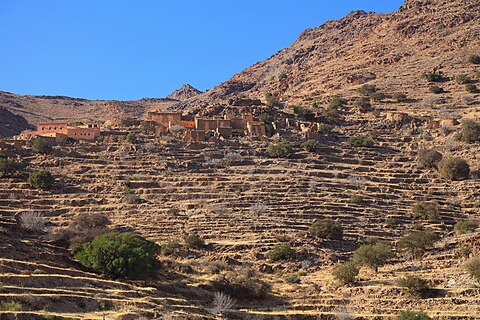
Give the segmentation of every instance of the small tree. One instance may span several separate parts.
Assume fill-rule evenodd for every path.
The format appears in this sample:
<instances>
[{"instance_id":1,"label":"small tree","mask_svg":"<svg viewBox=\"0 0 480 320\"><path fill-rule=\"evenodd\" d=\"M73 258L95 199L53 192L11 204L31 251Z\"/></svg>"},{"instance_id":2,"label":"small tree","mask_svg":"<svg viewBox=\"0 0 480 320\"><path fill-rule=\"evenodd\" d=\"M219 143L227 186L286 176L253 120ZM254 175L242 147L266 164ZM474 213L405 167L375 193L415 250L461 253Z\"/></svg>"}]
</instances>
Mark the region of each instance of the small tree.
<instances>
[{"instance_id":1,"label":"small tree","mask_svg":"<svg viewBox=\"0 0 480 320\"><path fill-rule=\"evenodd\" d=\"M42 138L38 137L35 137L30 143L31 148L34 153L43 154L47 154L51 152L52 151L52 147L47 141Z\"/></svg>"},{"instance_id":2,"label":"small tree","mask_svg":"<svg viewBox=\"0 0 480 320\"><path fill-rule=\"evenodd\" d=\"M443 159L443 155L439 152L435 150L431 149L427 150L419 150L418 153L418 157L417 161L420 168L436 168L439 162Z\"/></svg>"},{"instance_id":3,"label":"small tree","mask_svg":"<svg viewBox=\"0 0 480 320\"><path fill-rule=\"evenodd\" d=\"M209 312L213 315L223 315L229 310L233 308L236 302L235 299L234 299L227 294L221 292L217 292L214 294L214 298L212 303L213 307L209 309Z\"/></svg>"},{"instance_id":4,"label":"small tree","mask_svg":"<svg viewBox=\"0 0 480 320\"><path fill-rule=\"evenodd\" d=\"M431 318L424 312L405 311L401 311L397 317L398 320L431 320Z\"/></svg>"},{"instance_id":5,"label":"small tree","mask_svg":"<svg viewBox=\"0 0 480 320\"><path fill-rule=\"evenodd\" d=\"M268 153L270 157L275 158L286 158L290 157L293 153L293 150L288 142L283 141L275 144L270 144L268 148Z\"/></svg>"},{"instance_id":6,"label":"small tree","mask_svg":"<svg viewBox=\"0 0 480 320\"><path fill-rule=\"evenodd\" d=\"M464 159L460 158L450 158L440 162L438 166L439 173L441 177L450 180L463 180L468 178L470 174L470 168L468 164Z\"/></svg>"},{"instance_id":7,"label":"small tree","mask_svg":"<svg viewBox=\"0 0 480 320\"><path fill-rule=\"evenodd\" d=\"M465 268L468 274L473 277L478 281L480 281L480 257L477 257L470 260L470 261L466 263Z\"/></svg>"},{"instance_id":8,"label":"small tree","mask_svg":"<svg viewBox=\"0 0 480 320\"><path fill-rule=\"evenodd\" d=\"M425 252L429 248L433 247L434 243L438 240L438 236L430 230L414 230L409 234L400 239L398 243L398 248L403 251L409 256L413 258L420 258Z\"/></svg>"},{"instance_id":9,"label":"small tree","mask_svg":"<svg viewBox=\"0 0 480 320\"><path fill-rule=\"evenodd\" d=\"M471 143L480 142L480 123L470 119L468 120L463 121L459 132L456 136L456 138L460 141L466 142L467 143Z\"/></svg>"},{"instance_id":10,"label":"small tree","mask_svg":"<svg viewBox=\"0 0 480 320\"><path fill-rule=\"evenodd\" d=\"M24 163L11 160L7 158L0 158L0 178L12 176L17 172L24 169L26 166Z\"/></svg>"},{"instance_id":11,"label":"small tree","mask_svg":"<svg viewBox=\"0 0 480 320\"><path fill-rule=\"evenodd\" d=\"M189 235L184 239L186 247L192 249L201 249L205 247L205 241L198 235L194 233L193 233Z\"/></svg>"},{"instance_id":12,"label":"small tree","mask_svg":"<svg viewBox=\"0 0 480 320\"><path fill-rule=\"evenodd\" d=\"M430 285L428 281L419 277L410 275L402 278L398 281L399 286L403 287L406 293L410 296L414 298L425 298L429 295L430 291Z\"/></svg>"},{"instance_id":13,"label":"small tree","mask_svg":"<svg viewBox=\"0 0 480 320\"><path fill-rule=\"evenodd\" d=\"M222 271L217 277L212 280L212 285L215 289L239 299L264 299L270 289L269 285L260 279L253 269L245 267L241 267L230 271Z\"/></svg>"},{"instance_id":14,"label":"small tree","mask_svg":"<svg viewBox=\"0 0 480 320\"><path fill-rule=\"evenodd\" d=\"M343 236L343 229L340 222L336 221L332 219L321 219L323 220L318 220L313 223L309 228L309 232L312 236L323 239L336 240L342 240Z\"/></svg>"},{"instance_id":15,"label":"small tree","mask_svg":"<svg viewBox=\"0 0 480 320\"><path fill-rule=\"evenodd\" d=\"M127 143L134 144L137 142L137 137L135 133L131 132L130 133L129 132L125 138L125 140Z\"/></svg>"},{"instance_id":16,"label":"small tree","mask_svg":"<svg viewBox=\"0 0 480 320\"><path fill-rule=\"evenodd\" d=\"M98 236L92 241L84 244L83 247L75 256L85 267L116 277L124 277L134 279L144 279L154 276L159 266L156 256L159 250L159 246L134 233L128 232L122 233L112 232Z\"/></svg>"},{"instance_id":17,"label":"small tree","mask_svg":"<svg viewBox=\"0 0 480 320\"><path fill-rule=\"evenodd\" d=\"M384 243L379 242L374 244L360 246L353 254L353 260L356 264L369 267L375 270L375 272L378 272L378 268L385 265L389 259L393 258L393 253L391 247Z\"/></svg>"},{"instance_id":18,"label":"small tree","mask_svg":"<svg viewBox=\"0 0 480 320\"><path fill-rule=\"evenodd\" d=\"M295 251L290 245L286 244L281 244L277 245L271 250L267 253L267 257L272 261L287 260L294 259L296 255Z\"/></svg>"},{"instance_id":19,"label":"small tree","mask_svg":"<svg viewBox=\"0 0 480 320\"><path fill-rule=\"evenodd\" d=\"M437 203L422 201L423 202L418 202L413 206L412 211L414 215L415 218L418 218L426 220L435 221L439 218L438 217L439 209Z\"/></svg>"},{"instance_id":20,"label":"small tree","mask_svg":"<svg viewBox=\"0 0 480 320\"><path fill-rule=\"evenodd\" d=\"M353 283L356 281L356 277L359 273L359 269L355 263L351 261L337 265L333 270L332 273L333 277L345 285Z\"/></svg>"},{"instance_id":21,"label":"small tree","mask_svg":"<svg viewBox=\"0 0 480 320\"><path fill-rule=\"evenodd\" d=\"M40 171L38 172L34 172L29 175L27 182L28 183L30 187L40 189L50 189L53 185L55 180L52 174L48 171Z\"/></svg>"},{"instance_id":22,"label":"small tree","mask_svg":"<svg viewBox=\"0 0 480 320\"><path fill-rule=\"evenodd\" d=\"M477 221L471 220L462 220L464 221L459 221L455 224L454 229L455 232L460 235L475 231L479 226L479 224Z\"/></svg>"}]
</instances>

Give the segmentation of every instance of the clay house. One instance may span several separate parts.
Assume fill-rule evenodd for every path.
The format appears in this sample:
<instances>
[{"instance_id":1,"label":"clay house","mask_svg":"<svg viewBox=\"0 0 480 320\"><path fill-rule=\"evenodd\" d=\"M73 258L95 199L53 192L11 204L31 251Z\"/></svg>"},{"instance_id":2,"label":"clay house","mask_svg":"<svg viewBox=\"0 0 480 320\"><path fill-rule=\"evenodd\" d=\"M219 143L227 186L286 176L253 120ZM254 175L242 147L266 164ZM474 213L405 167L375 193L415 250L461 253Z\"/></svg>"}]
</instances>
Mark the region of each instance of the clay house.
<instances>
[{"instance_id":1,"label":"clay house","mask_svg":"<svg viewBox=\"0 0 480 320\"><path fill-rule=\"evenodd\" d=\"M51 122L47 123L38 123L36 131L25 131L20 134L20 137L27 140L38 136L43 137L50 138L56 142L63 142L69 138L79 140L93 141L100 136L100 128L98 124L89 124L85 125L81 124L77 125L70 125L64 122Z\"/></svg>"},{"instance_id":2,"label":"clay house","mask_svg":"<svg viewBox=\"0 0 480 320\"><path fill-rule=\"evenodd\" d=\"M259 137L266 135L266 127L264 123L259 121L255 121L253 115L249 113L244 113L239 117L232 113L228 113L223 116L205 117L201 117L197 116L193 119L184 116L178 112L163 112L156 110L147 111L146 121L150 121L155 123L159 127L161 132L165 133L175 126L180 126L185 129L184 141L210 141L214 138L222 137L227 138L234 136L240 136L249 135Z\"/></svg>"}]
</instances>

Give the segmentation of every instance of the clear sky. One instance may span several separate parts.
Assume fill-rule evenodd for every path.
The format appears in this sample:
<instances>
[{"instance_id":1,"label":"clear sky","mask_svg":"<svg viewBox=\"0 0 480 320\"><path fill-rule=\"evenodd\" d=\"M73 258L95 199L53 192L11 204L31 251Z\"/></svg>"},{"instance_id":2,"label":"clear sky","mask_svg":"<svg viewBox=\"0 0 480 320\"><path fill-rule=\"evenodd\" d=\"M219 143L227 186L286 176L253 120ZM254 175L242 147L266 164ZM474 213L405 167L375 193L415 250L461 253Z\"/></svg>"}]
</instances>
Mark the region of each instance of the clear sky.
<instances>
[{"instance_id":1,"label":"clear sky","mask_svg":"<svg viewBox=\"0 0 480 320\"><path fill-rule=\"evenodd\" d=\"M325 20L340 18L353 10L384 12L396 11L402 4L404 0L337 0L333 1L311 0L175 0L0 0L0 90L23 94L48 95L63 95L93 99L131 100L146 97L163 97L187 82L201 90L208 89L226 80L236 73L290 45L304 29L320 26Z\"/></svg>"}]
</instances>

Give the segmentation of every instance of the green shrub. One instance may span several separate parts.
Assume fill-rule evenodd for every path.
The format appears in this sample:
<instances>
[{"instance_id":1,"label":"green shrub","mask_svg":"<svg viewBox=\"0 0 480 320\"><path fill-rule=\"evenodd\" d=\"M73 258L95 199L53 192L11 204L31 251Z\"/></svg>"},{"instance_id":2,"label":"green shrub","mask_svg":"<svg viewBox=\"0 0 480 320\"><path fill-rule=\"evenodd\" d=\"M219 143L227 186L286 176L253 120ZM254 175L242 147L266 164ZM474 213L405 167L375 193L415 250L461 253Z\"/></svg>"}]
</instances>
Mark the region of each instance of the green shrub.
<instances>
[{"instance_id":1,"label":"green shrub","mask_svg":"<svg viewBox=\"0 0 480 320\"><path fill-rule=\"evenodd\" d=\"M314 140L306 140L308 141L304 142L302 146L305 151L310 152L315 152L317 147L318 147L318 143Z\"/></svg>"},{"instance_id":2,"label":"green shrub","mask_svg":"<svg viewBox=\"0 0 480 320\"><path fill-rule=\"evenodd\" d=\"M354 251L353 256L353 260L357 265L370 267L371 268L378 272L378 268L384 266L387 262L387 261L393 257L393 253L391 247L384 243L379 242L375 244L371 244L363 245Z\"/></svg>"},{"instance_id":3,"label":"green shrub","mask_svg":"<svg viewBox=\"0 0 480 320\"><path fill-rule=\"evenodd\" d=\"M7 301L4 301L0 302L0 311L22 311L23 309L23 307L21 303L12 301L8 302Z\"/></svg>"},{"instance_id":4,"label":"green shrub","mask_svg":"<svg viewBox=\"0 0 480 320\"><path fill-rule=\"evenodd\" d=\"M360 112L368 112L372 110L372 106L369 98L365 97L361 97L361 98L356 99L354 103L354 106L358 108Z\"/></svg>"},{"instance_id":5,"label":"green shrub","mask_svg":"<svg viewBox=\"0 0 480 320\"><path fill-rule=\"evenodd\" d=\"M291 156L293 154L293 150L288 142L283 141L275 144L270 144L268 148L268 153L270 157L275 158L287 158Z\"/></svg>"},{"instance_id":6,"label":"green shrub","mask_svg":"<svg viewBox=\"0 0 480 320\"><path fill-rule=\"evenodd\" d=\"M349 144L355 147L373 147L374 145L374 141L370 137L356 136L351 136L348 140Z\"/></svg>"},{"instance_id":7,"label":"green shrub","mask_svg":"<svg viewBox=\"0 0 480 320\"><path fill-rule=\"evenodd\" d=\"M281 81L287 78L289 76L287 74L283 73L278 76L279 81Z\"/></svg>"},{"instance_id":8,"label":"green shrub","mask_svg":"<svg viewBox=\"0 0 480 320\"><path fill-rule=\"evenodd\" d=\"M52 174L48 171L41 171L37 172L34 172L29 175L27 182L31 188L44 189L46 190L49 189L53 186L55 180Z\"/></svg>"},{"instance_id":9,"label":"green shrub","mask_svg":"<svg viewBox=\"0 0 480 320\"><path fill-rule=\"evenodd\" d=\"M12 176L19 171L23 170L26 166L24 163L11 160L7 158L0 158L0 178Z\"/></svg>"},{"instance_id":10,"label":"green shrub","mask_svg":"<svg viewBox=\"0 0 480 320\"><path fill-rule=\"evenodd\" d=\"M475 77L480 80L480 70L479 70L475 72Z\"/></svg>"},{"instance_id":11,"label":"green shrub","mask_svg":"<svg viewBox=\"0 0 480 320\"><path fill-rule=\"evenodd\" d=\"M340 222L336 221L332 219L321 219L323 220L318 220L313 223L309 228L309 232L312 236L323 239L336 240L343 240L343 229Z\"/></svg>"},{"instance_id":12,"label":"green shrub","mask_svg":"<svg viewBox=\"0 0 480 320\"><path fill-rule=\"evenodd\" d=\"M178 240L174 239L172 240L170 240L160 246L160 254L163 255L174 255L178 253L182 247L182 246Z\"/></svg>"},{"instance_id":13,"label":"green shrub","mask_svg":"<svg viewBox=\"0 0 480 320\"><path fill-rule=\"evenodd\" d=\"M443 87L442 89L441 87L434 85L433 85L429 87L429 92L436 94L439 94L444 93Z\"/></svg>"},{"instance_id":14,"label":"green shrub","mask_svg":"<svg viewBox=\"0 0 480 320\"><path fill-rule=\"evenodd\" d=\"M294 273L289 275L285 278L286 283L293 284L297 284L301 282L300 277L298 274Z\"/></svg>"},{"instance_id":15,"label":"green shrub","mask_svg":"<svg viewBox=\"0 0 480 320\"><path fill-rule=\"evenodd\" d=\"M47 154L51 152L52 150L52 146L45 140L39 137L35 138L29 143L34 153L43 154Z\"/></svg>"},{"instance_id":16,"label":"green shrub","mask_svg":"<svg viewBox=\"0 0 480 320\"><path fill-rule=\"evenodd\" d=\"M357 90L359 93L365 96L370 96L376 93L377 89L375 85L372 85L366 84L364 85L363 85L359 88Z\"/></svg>"},{"instance_id":17,"label":"green shrub","mask_svg":"<svg viewBox=\"0 0 480 320\"><path fill-rule=\"evenodd\" d=\"M427 81L432 82L438 82L443 80L443 75L441 73L435 72L428 72L424 74L424 77Z\"/></svg>"},{"instance_id":18,"label":"green shrub","mask_svg":"<svg viewBox=\"0 0 480 320\"><path fill-rule=\"evenodd\" d=\"M408 275L408 276L399 279L398 285L404 288L404 290L410 297L415 298L425 298L429 295L430 291L430 283L426 280L417 276Z\"/></svg>"},{"instance_id":19,"label":"green shrub","mask_svg":"<svg viewBox=\"0 0 480 320\"><path fill-rule=\"evenodd\" d=\"M352 194L350 197L349 201L352 203L358 204L363 203L364 199L361 195L356 194Z\"/></svg>"},{"instance_id":20,"label":"green shrub","mask_svg":"<svg viewBox=\"0 0 480 320\"><path fill-rule=\"evenodd\" d=\"M477 221L471 220L462 220L464 221L459 221L455 224L454 229L455 232L460 235L475 231L479 226L479 224Z\"/></svg>"},{"instance_id":21,"label":"green shrub","mask_svg":"<svg viewBox=\"0 0 480 320\"><path fill-rule=\"evenodd\" d=\"M450 158L439 162L438 167L439 173L441 177L450 180L463 180L468 178L470 174L470 168L468 164L464 159L458 158Z\"/></svg>"},{"instance_id":22,"label":"green shrub","mask_svg":"<svg viewBox=\"0 0 480 320\"><path fill-rule=\"evenodd\" d=\"M461 74L463 75L457 75L455 78L456 82L459 84L467 84L471 82L470 76L469 78L467 75Z\"/></svg>"},{"instance_id":23,"label":"green shrub","mask_svg":"<svg viewBox=\"0 0 480 320\"><path fill-rule=\"evenodd\" d=\"M477 257L472 259L466 263L465 268L468 274L473 277L478 281L480 281L480 257Z\"/></svg>"},{"instance_id":24,"label":"green shrub","mask_svg":"<svg viewBox=\"0 0 480 320\"><path fill-rule=\"evenodd\" d=\"M472 249L468 247L463 246L459 248L460 253L461 257L466 258L468 258L472 252Z\"/></svg>"},{"instance_id":25,"label":"green shrub","mask_svg":"<svg viewBox=\"0 0 480 320\"><path fill-rule=\"evenodd\" d=\"M439 211L438 206L436 203L423 201L422 202L418 202L413 206L412 211L414 215L415 218L423 219L426 220L435 221L438 219L438 215Z\"/></svg>"},{"instance_id":26,"label":"green shrub","mask_svg":"<svg viewBox=\"0 0 480 320\"><path fill-rule=\"evenodd\" d=\"M296 255L295 251L290 245L286 244L281 244L277 245L271 250L267 253L267 257L272 261L287 260L294 259Z\"/></svg>"},{"instance_id":27,"label":"green shrub","mask_svg":"<svg viewBox=\"0 0 480 320\"><path fill-rule=\"evenodd\" d=\"M335 97L330 101L329 106L335 108L347 105L347 101L344 99L340 97Z\"/></svg>"},{"instance_id":28,"label":"green shrub","mask_svg":"<svg viewBox=\"0 0 480 320\"><path fill-rule=\"evenodd\" d=\"M467 143L471 143L480 142L480 123L470 119L463 121L459 132L456 136L456 139Z\"/></svg>"},{"instance_id":29,"label":"green shrub","mask_svg":"<svg viewBox=\"0 0 480 320\"><path fill-rule=\"evenodd\" d=\"M129 132L125 138L125 140L127 143L134 144L137 142L137 137L135 133L131 132L130 133Z\"/></svg>"},{"instance_id":30,"label":"green shrub","mask_svg":"<svg viewBox=\"0 0 480 320\"><path fill-rule=\"evenodd\" d=\"M405 311L401 311L397 317L398 320L431 320L431 318L424 312Z\"/></svg>"},{"instance_id":31,"label":"green shrub","mask_svg":"<svg viewBox=\"0 0 480 320\"><path fill-rule=\"evenodd\" d=\"M356 277L359 273L359 269L355 263L351 261L337 265L333 270L332 273L333 277L345 285L353 283L356 281Z\"/></svg>"},{"instance_id":32,"label":"green shrub","mask_svg":"<svg viewBox=\"0 0 480 320\"><path fill-rule=\"evenodd\" d=\"M338 107L332 106L328 106L328 107L324 109L321 113L322 121L328 123L332 124L337 123L342 120L342 113Z\"/></svg>"},{"instance_id":33,"label":"green shrub","mask_svg":"<svg viewBox=\"0 0 480 320\"><path fill-rule=\"evenodd\" d=\"M274 107L279 105L279 101L276 95L275 95L270 92L269 92L265 94L265 100L267 105L271 107Z\"/></svg>"},{"instance_id":34,"label":"green shrub","mask_svg":"<svg viewBox=\"0 0 480 320\"><path fill-rule=\"evenodd\" d=\"M478 89L476 85L474 84L466 84L465 86L465 90L470 93L477 93L478 91Z\"/></svg>"},{"instance_id":35,"label":"green shrub","mask_svg":"<svg viewBox=\"0 0 480 320\"><path fill-rule=\"evenodd\" d=\"M436 168L439 162L443 159L443 155L439 152L435 150L431 149L427 150L419 150L418 152L418 156L417 161L420 168Z\"/></svg>"},{"instance_id":36,"label":"green shrub","mask_svg":"<svg viewBox=\"0 0 480 320\"><path fill-rule=\"evenodd\" d=\"M185 245L187 248L194 249L201 249L205 247L205 241L196 234L189 234L185 239Z\"/></svg>"},{"instance_id":37,"label":"green shrub","mask_svg":"<svg viewBox=\"0 0 480 320\"><path fill-rule=\"evenodd\" d=\"M212 280L212 286L217 290L230 295L238 299L264 299L270 290L270 286L259 278L255 271L246 267L240 267L242 268L237 268L232 271L222 271L217 277Z\"/></svg>"},{"instance_id":38,"label":"green shrub","mask_svg":"<svg viewBox=\"0 0 480 320\"><path fill-rule=\"evenodd\" d=\"M312 120L314 117L314 115L312 111L304 107L300 106L294 106L293 109L294 113L300 118L307 120Z\"/></svg>"},{"instance_id":39,"label":"green shrub","mask_svg":"<svg viewBox=\"0 0 480 320\"><path fill-rule=\"evenodd\" d=\"M156 256L159 250L158 245L136 234L129 232L122 233L114 232L110 232L96 237L90 242L84 244L82 248L75 256L85 267L107 274L114 277L124 277L134 279L145 279L154 276L159 266Z\"/></svg>"},{"instance_id":40,"label":"green shrub","mask_svg":"<svg viewBox=\"0 0 480 320\"><path fill-rule=\"evenodd\" d=\"M480 56L476 54L470 54L468 58L468 62L474 64L480 64Z\"/></svg>"},{"instance_id":41,"label":"green shrub","mask_svg":"<svg viewBox=\"0 0 480 320\"><path fill-rule=\"evenodd\" d=\"M430 230L414 230L409 234L400 239L398 243L398 248L409 256L413 258L420 258L425 252L429 248L433 247L434 243L438 240L438 236Z\"/></svg>"}]
</instances>

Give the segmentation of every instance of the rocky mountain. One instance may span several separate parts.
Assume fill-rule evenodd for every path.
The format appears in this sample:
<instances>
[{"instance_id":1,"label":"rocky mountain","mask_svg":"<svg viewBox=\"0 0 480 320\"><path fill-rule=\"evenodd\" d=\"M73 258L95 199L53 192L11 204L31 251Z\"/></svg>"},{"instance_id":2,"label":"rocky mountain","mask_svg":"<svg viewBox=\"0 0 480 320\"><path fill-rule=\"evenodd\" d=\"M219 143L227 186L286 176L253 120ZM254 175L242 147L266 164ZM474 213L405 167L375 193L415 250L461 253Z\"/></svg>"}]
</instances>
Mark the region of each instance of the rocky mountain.
<instances>
[{"instance_id":1,"label":"rocky mountain","mask_svg":"<svg viewBox=\"0 0 480 320\"><path fill-rule=\"evenodd\" d=\"M168 99L183 101L189 99L198 95L202 93L203 92L195 88L189 84L184 84L182 87L176 90L166 97Z\"/></svg>"},{"instance_id":2,"label":"rocky mountain","mask_svg":"<svg viewBox=\"0 0 480 320\"><path fill-rule=\"evenodd\" d=\"M8 137L12 136L17 135L22 131L28 129L32 127L27 121L24 117L14 114L5 108L0 106L0 137Z\"/></svg>"},{"instance_id":3,"label":"rocky mountain","mask_svg":"<svg viewBox=\"0 0 480 320\"><path fill-rule=\"evenodd\" d=\"M305 30L291 46L278 52L266 60L258 63L235 75L230 79L212 89L185 102L179 103L175 107L179 109L193 109L210 105L225 104L228 100L240 95L255 99L263 99L267 91L277 95L280 100L291 105L297 104L310 105L314 100L318 103L327 102L331 97L340 95L348 98L355 94L355 89L364 84L373 84L386 93L401 92L414 99L423 99L428 93L428 83L421 77L425 72L440 71L452 80L456 75L464 73L474 78L475 68L467 63L468 54L479 53L480 15L480 0L458 1L428 0L424 1L408 1L394 13L381 14L356 11L337 21L328 21L316 28ZM459 96L446 99L445 104L452 106L459 102Z\"/></svg>"}]
</instances>

